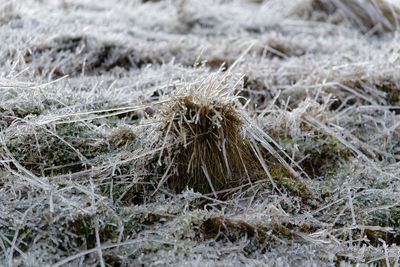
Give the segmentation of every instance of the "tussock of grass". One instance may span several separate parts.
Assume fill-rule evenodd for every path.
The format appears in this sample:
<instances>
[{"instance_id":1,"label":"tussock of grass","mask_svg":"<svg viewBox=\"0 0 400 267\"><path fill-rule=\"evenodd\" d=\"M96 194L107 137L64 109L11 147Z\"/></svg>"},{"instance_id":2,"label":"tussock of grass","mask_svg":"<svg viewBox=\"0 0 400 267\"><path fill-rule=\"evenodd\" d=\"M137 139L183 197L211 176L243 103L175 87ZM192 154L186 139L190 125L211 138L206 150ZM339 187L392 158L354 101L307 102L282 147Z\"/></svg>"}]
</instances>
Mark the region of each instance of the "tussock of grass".
<instances>
[{"instance_id":1,"label":"tussock of grass","mask_svg":"<svg viewBox=\"0 0 400 267\"><path fill-rule=\"evenodd\" d=\"M161 115L164 122L161 128L165 130L164 144L173 144L172 148L167 148L164 156L160 156L162 161L168 160L163 164L167 165L174 164L172 174L168 181L168 185L179 192L188 186L204 193L208 193L236 187L249 182L254 178L252 173L261 167L252 153L249 142L244 136L244 122L235 97L233 93L234 88L223 85L225 77L221 79L211 77L202 81L196 81L201 84L188 85L184 88L174 92L171 98L161 110Z\"/></svg>"},{"instance_id":2,"label":"tussock of grass","mask_svg":"<svg viewBox=\"0 0 400 267\"><path fill-rule=\"evenodd\" d=\"M170 113L176 114L170 127L172 132L167 134L175 135L179 139L185 140L183 144L179 145L170 157L174 157L178 169L176 174L169 181L170 185L177 190L182 190L186 186L198 188L204 187L203 192L205 193L210 192L210 189L220 190L241 185L248 169L249 165L245 165L244 161L248 162L251 155L249 149L239 131L242 125L237 113L231 103L226 104L208 103L204 106L197 104L190 96L177 100ZM189 178L185 182L185 177Z\"/></svg>"},{"instance_id":3,"label":"tussock of grass","mask_svg":"<svg viewBox=\"0 0 400 267\"><path fill-rule=\"evenodd\" d=\"M270 154L271 162L278 161L274 165L274 169L279 168L286 171L286 178L296 180L296 173L274 147L269 144L272 140L267 133L259 133L255 124L248 118L235 93L235 84L228 80L231 75L229 70L225 73L215 73L203 79L196 80L171 93L170 97L160 109L161 116L156 118L161 121L159 128L162 144L158 162L162 167L163 175L158 187L162 186L164 182L171 188L179 192L188 187L203 193L213 193L216 198L219 191L226 193L228 189L241 188L245 185L251 186L253 181L269 179L271 184L276 177L272 177L265 160L266 154ZM300 182L306 191L306 185Z\"/></svg>"}]
</instances>

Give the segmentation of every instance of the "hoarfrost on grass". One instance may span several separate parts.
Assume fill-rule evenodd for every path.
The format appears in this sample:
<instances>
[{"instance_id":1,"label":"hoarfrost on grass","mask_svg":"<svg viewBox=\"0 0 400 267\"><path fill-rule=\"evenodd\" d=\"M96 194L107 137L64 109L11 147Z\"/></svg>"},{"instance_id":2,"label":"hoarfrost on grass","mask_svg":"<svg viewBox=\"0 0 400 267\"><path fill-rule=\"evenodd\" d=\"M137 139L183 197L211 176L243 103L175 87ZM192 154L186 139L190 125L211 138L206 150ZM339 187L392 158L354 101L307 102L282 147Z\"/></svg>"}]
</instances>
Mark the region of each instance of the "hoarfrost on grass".
<instances>
[{"instance_id":1,"label":"hoarfrost on grass","mask_svg":"<svg viewBox=\"0 0 400 267\"><path fill-rule=\"evenodd\" d=\"M31 1L7 0L0 4L0 218L0 265L83 265L93 266L172 265L215 266L238 265L385 265L398 266L400 255L400 169L399 8L394 0L318 0L138 1ZM199 156L196 172L175 171L175 178L180 184L174 188L168 181L180 163L186 169L191 158L177 160L176 144L186 147L193 140L210 142L215 148L192 151L213 151L217 154L215 166L207 162L207 155ZM227 149L227 117L239 120L232 133L241 140L230 144L246 147L249 151L236 167L231 166L234 149ZM232 173L239 177L233 187L213 189L215 179L223 177L226 186ZM190 186L184 183L199 173L208 179Z\"/></svg>"}]
</instances>

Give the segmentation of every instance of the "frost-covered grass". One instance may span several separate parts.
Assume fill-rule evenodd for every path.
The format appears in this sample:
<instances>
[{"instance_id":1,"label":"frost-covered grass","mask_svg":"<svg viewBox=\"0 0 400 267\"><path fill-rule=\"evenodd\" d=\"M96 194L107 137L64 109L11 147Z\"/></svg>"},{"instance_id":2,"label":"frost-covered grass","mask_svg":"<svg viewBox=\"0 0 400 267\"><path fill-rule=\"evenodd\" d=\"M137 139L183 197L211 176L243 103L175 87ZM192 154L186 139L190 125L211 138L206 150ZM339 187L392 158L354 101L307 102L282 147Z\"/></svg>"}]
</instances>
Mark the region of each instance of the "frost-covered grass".
<instances>
[{"instance_id":1,"label":"frost-covered grass","mask_svg":"<svg viewBox=\"0 0 400 267\"><path fill-rule=\"evenodd\" d=\"M295 0L161 1L95 0L7 0L0 3L0 180L0 266L135 266L139 265L206 266L252 265L265 266L344 266L351 265L400 266L400 68L399 4L392 0Z\"/></svg>"}]
</instances>

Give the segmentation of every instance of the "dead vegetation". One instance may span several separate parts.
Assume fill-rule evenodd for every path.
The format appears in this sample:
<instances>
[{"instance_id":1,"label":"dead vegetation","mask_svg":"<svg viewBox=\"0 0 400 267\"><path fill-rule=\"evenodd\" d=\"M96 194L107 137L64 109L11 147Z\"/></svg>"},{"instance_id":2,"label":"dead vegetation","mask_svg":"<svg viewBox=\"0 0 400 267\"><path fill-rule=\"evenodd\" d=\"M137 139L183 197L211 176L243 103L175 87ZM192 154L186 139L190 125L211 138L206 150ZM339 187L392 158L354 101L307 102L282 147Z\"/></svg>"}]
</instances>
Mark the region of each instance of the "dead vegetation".
<instances>
[{"instance_id":1,"label":"dead vegetation","mask_svg":"<svg viewBox=\"0 0 400 267\"><path fill-rule=\"evenodd\" d=\"M197 79L191 83L175 90L160 108L160 116L155 117L162 122L155 128L159 131L161 150L156 156L157 163L160 167L162 178L158 185L158 189L165 183L178 193L187 187L191 188L202 193L212 193L216 198L220 192L227 196L228 191L243 190L257 180L269 180L274 185L273 179L277 179L281 182L285 179L290 180L307 193L311 193L299 177L297 173L284 158L284 153L278 144L270 145L271 137L266 133L261 133L255 128L259 127L247 117L235 93L236 85L227 79L233 79L229 69L226 73L217 72L203 79ZM284 174L278 176L273 172L279 172Z\"/></svg>"},{"instance_id":2,"label":"dead vegetation","mask_svg":"<svg viewBox=\"0 0 400 267\"><path fill-rule=\"evenodd\" d=\"M170 186L178 191L182 190L187 186L197 189L204 193L212 192L210 190L221 190L236 187L247 182L243 179L250 170L256 170L261 168L261 166L250 166L251 162L255 160L250 151L250 147L242 136L240 131L243 123L240 119L232 103L206 103L203 105L189 96L176 100L176 103L166 115L165 121L169 121L169 114L175 114L176 118L171 118L171 123L162 127L166 129L171 129L167 136L174 140L183 139L183 143L174 148L167 157L175 158L176 173L169 180ZM187 176L187 180L183 179Z\"/></svg>"},{"instance_id":3,"label":"dead vegetation","mask_svg":"<svg viewBox=\"0 0 400 267\"><path fill-rule=\"evenodd\" d=\"M164 122L160 127L165 132L163 136L165 144L170 144L174 146L167 148L164 156L160 155L160 160L165 165L164 170L169 166L174 165L167 183L179 193L188 186L204 193L209 193L240 186L247 183L251 183L254 178L254 173L260 172L262 168L251 150L250 141L245 139L243 130L244 122L241 114L238 109L236 100L233 96L229 96L231 89L221 86L221 88L213 88L212 83L225 83L215 78L214 82L211 78L204 81L198 81L202 84L193 88L182 89L173 95L171 101L168 101L161 111L161 115Z\"/></svg>"},{"instance_id":4,"label":"dead vegetation","mask_svg":"<svg viewBox=\"0 0 400 267\"><path fill-rule=\"evenodd\" d=\"M145 57L141 58L134 55L139 54L132 48L127 48L122 45L106 42L99 44L99 41L95 37L83 35L81 36L64 36L55 38L44 44L35 46L27 51L24 57L25 62L29 64L33 61L37 62L42 65L37 70L37 75L49 75L55 78L59 78L67 75L71 76L84 75L96 75L112 71L125 70L129 70L132 68L140 68L150 64L160 64L162 60L155 58Z\"/></svg>"},{"instance_id":5,"label":"dead vegetation","mask_svg":"<svg viewBox=\"0 0 400 267\"><path fill-rule=\"evenodd\" d=\"M287 1L92 1L28 1L24 4L11 0L0 6L0 90L0 266L125 266L158 265L185 266L248 265L271 266L397 266L400 262L400 166L398 9L391 1L347 1L309 0Z\"/></svg>"},{"instance_id":6,"label":"dead vegetation","mask_svg":"<svg viewBox=\"0 0 400 267\"><path fill-rule=\"evenodd\" d=\"M364 0L360 1L354 0L341 0L337 1L327 0L312 0L301 4L305 6L297 11L300 15L305 15L313 19L325 21L337 24L346 22L351 24L364 33L370 32L380 34L386 32L393 32L398 29L400 20L400 7L391 1L383 0Z\"/></svg>"}]
</instances>

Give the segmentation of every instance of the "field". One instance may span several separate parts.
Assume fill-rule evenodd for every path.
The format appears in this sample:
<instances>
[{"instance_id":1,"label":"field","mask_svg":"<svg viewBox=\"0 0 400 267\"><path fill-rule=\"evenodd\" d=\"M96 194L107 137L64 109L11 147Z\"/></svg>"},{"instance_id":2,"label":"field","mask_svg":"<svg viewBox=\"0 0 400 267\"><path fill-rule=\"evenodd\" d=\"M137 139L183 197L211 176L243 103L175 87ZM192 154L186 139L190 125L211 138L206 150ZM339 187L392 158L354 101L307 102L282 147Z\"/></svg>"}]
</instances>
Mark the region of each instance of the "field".
<instances>
[{"instance_id":1,"label":"field","mask_svg":"<svg viewBox=\"0 0 400 267\"><path fill-rule=\"evenodd\" d=\"M400 3L392 0L146 0L2 0L0 7L0 266L396 266L400 264Z\"/></svg>"}]
</instances>

